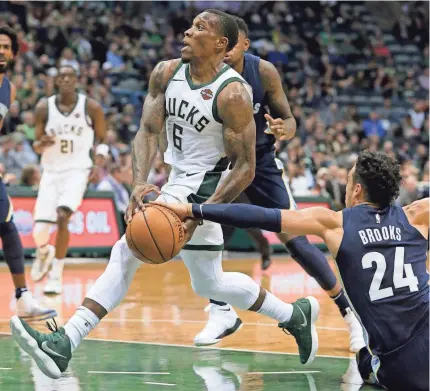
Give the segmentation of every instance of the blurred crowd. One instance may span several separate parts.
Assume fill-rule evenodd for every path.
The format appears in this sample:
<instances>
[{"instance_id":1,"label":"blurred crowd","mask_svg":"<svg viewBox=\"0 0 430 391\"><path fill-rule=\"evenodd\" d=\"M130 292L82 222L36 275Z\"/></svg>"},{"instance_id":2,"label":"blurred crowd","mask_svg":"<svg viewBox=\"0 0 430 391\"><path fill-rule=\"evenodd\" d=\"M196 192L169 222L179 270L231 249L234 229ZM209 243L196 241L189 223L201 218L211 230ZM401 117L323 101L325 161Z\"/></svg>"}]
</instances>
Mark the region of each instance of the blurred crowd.
<instances>
[{"instance_id":1,"label":"blurred crowd","mask_svg":"<svg viewBox=\"0 0 430 391\"><path fill-rule=\"evenodd\" d=\"M249 25L252 44L250 51L275 64L281 76L297 125L297 134L293 140L276 144L278 157L284 162L286 177L295 196L322 195L331 197L338 208L343 206L347 173L361 149L381 150L398 157L405 180L397 203L403 205L428 194L429 167L428 154L429 129L428 116L429 62L428 34L428 9L425 2L386 2L386 15L379 16L366 2L213 2L209 6L240 14ZM107 140L95 150L95 167L92 172L89 188L93 190L113 190L120 210L124 210L132 177L130 144L137 129L150 73L158 61L180 56L181 40L194 15L208 6L206 2L83 2L37 2L9 1L0 3L0 24L8 24L18 32L20 44L19 55L8 75L17 88L17 99L12 105L1 133L0 144L0 171L8 184L37 187L40 179L39 157L31 150L35 129L34 107L39 98L55 94L55 77L58 65L69 64L79 73L79 89L102 104L107 120ZM160 155L158 156L148 180L159 185L165 183L167 175Z\"/></svg>"}]
</instances>

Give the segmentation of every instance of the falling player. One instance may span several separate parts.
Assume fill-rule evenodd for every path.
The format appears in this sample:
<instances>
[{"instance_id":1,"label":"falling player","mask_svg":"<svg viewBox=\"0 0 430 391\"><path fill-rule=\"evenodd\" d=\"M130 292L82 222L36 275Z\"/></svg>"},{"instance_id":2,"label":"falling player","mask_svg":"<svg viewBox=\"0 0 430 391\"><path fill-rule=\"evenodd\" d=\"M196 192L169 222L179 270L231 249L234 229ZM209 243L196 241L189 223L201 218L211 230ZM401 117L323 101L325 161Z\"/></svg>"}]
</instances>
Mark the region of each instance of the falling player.
<instances>
[{"instance_id":1,"label":"falling player","mask_svg":"<svg viewBox=\"0 0 430 391\"><path fill-rule=\"evenodd\" d=\"M429 389L429 276L426 269L429 229L429 199L424 199L402 208L392 205L399 193L400 175L398 163L383 153L364 152L360 154L356 163L349 173L346 192L347 209L337 212L321 207L315 207L297 211L264 208L246 204L218 205L196 205L162 204L170 208L184 220L191 217L204 219L243 228L256 227L275 232L286 232L295 235L317 235L323 239L335 259L348 297L365 330L368 344L357 353L358 367L363 380L396 391L423 391Z\"/></svg>"},{"instance_id":2,"label":"falling player","mask_svg":"<svg viewBox=\"0 0 430 391\"><path fill-rule=\"evenodd\" d=\"M258 57L244 53L249 49L248 28L243 18L235 17L239 30L239 39L234 49L227 53L224 61L240 74L251 86L253 90L253 99L254 117L256 125L256 168L254 180L245 191L246 196L252 204L270 208L291 209L296 209L296 205L282 176L283 171L277 164L274 151L275 140L287 140L292 138L296 131L296 122L291 112L287 98L284 92L279 74L273 64ZM286 247L292 256L319 284L336 303L348 327L350 335L350 351L356 352L365 345L361 326L353 313L341 287L324 254L309 242L305 236L299 236L286 233L278 233L278 238ZM211 300L208 323L202 331L196 336L194 341L196 345L211 345L220 341L224 337L236 331L239 320L237 314L232 307L224 302Z\"/></svg>"},{"instance_id":3,"label":"falling player","mask_svg":"<svg viewBox=\"0 0 430 391\"><path fill-rule=\"evenodd\" d=\"M4 256L10 270L15 288L15 297L17 301L16 307L18 316L27 319L45 319L53 317L57 315L56 311L44 308L35 301L27 288L24 270L24 256L22 244L16 227L13 221L13 210L11 202L7 194L5 184L3 183L0 174L0 236L2 241ZM8 27L0 27L0 130L11 103L15 100L16 90L15 86L11 83L5 75L6 71L16 55L18 51L18 39L14 30Z\"/></svg>"},{"instance_id":4,"label":"falling player","mask_svg":"<svg viewBox=\"0 0 430 391\"><path fill-rule=\"evenodd\" d=\"M145 183L157 152L159 136L166 119L169 163L172 167L168 183L162 188L160 200L174 202L229 202L238 196L253 180L255 165L255 124L252 111L252 99L243 78L223 62L224 55L237 43L238 26L232 17L218 10L207 10L195 17L191 28L186 31L181 59L160 62L150 76L148 95L145 100L140 128L133 143L134 187L127 213L128 221L134 211L144 207L143 196L154 191L159 192L158 187ZM318 342L315 326L319 310L318 302L312 296L289 305L258 286L249 276L239 273L229 273L222 270L222 233L220 225L211 223L199 225L191 219L187 226L189 232L195 232L193 238L181 252L181 256L190 272L193 289L202 296L230 303L244 310L256 311L278 321L280 328L287 329L298 342L301 363L310 363L316 354ZM67 367L73 351L104 316L119 304L124 297L141 262L133 256L123 236L114 246L106 270L93 286L82 305L64 327L49 334L40 333L16 317L11 318L11 329L17 343L34 358L38 366L48 376L58 379ZM233 162L233 169L228 170L229 161Z\"/></svg>"},{"instance_id":5,"label":"falling player","mask_svg":"<svg viewBox=\"0 0 430 391\"><path fill-rule=\"evenodd\" d=\"M36 259L33 264L31 275L34 281L39 281L48 273L48 281L44 288L44 292L48 294L60 294L62 290L62 277L65 257L67 253L69 238L68 223L72 215L81 204L92 165L90 154L95 138L99 141L103 141L105 134L105 120L103 110L100 104L77 91L77 74L72 66L60 66L56 81L59 93L48 98L41 98L36 107L36 140L33 145L36 152L42 155L41 160L43 172L34 212L35 223L33 230L33 237L37 247ZM57 234L55 244L55 248L49 244L50 232L53 224L57 225Z\"/></svg>"}]
</instances>

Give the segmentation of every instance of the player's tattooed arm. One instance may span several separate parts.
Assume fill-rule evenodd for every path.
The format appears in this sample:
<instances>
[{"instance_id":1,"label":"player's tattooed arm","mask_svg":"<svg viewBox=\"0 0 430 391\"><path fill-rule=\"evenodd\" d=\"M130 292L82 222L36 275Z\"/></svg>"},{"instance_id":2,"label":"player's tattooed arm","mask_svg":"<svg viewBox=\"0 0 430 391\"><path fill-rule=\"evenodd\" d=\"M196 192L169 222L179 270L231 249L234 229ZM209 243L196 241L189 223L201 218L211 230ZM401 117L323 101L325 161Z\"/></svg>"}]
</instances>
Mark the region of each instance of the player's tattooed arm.
<instances>
[{"instance_id":1,"label":"player's tattooed arm","mask_svg":"<svg viewBox=\"0 0 430 391\"><path fill-rule=\"evenodd\" d=\"M157 186L147 183L147 179L155 158L158 148L159 137L163 127L165 118L165 90L169 79L173 73L180 60L170 60L172 61L160 62L154 69L150 77L148 93L144 102L139 129L132 144L133 189L125 216L125 221L129 223L137 208L144 209L144 197L148 194L153 192L160 193L160 189Z\"/></svg>"},{"instance_id":2,"label":"player's tattooed arm","mask_svg":"<svg viewBox=\"0 0 430 391\"><path fill-rule=\"evenodd\" d=\"M170 61L160 62L154 69L150 77L148 93L144 102L142 115L139 128L132 145L133 150L132 155L134 185L141 184L145 184L156 155L158 148L159 137L164 125L165 115L165 88L170 77L173 73L180 60L172 60Z\"/></svg>"},{"instance_id":3,"label":"player's tattooed arm","mask_svg":"<svg viewBox=\"0 0 430 391\"><path fill-rule=\"evenodd\" d=\"M223 123L224 145L227 156L232 165L232 170L215 192L207 201L207 203L227 203L232 201L250 185L254 177L255 171L255 140L256 128L253 116L253 111L252 100L244 85L239 82L232 82L225 87L219 94L216 102L218 114Z\"/></svg>"},{"instance_id":4,"label":"player's tattooed arm","mask_svg":"<svg viewBox=\"0 0 430 391\"><path fill-rule=\"evenodd\" d=\"M163 163L164 168L167 175L170 174L171 168L171 166L165 162L164 157L164 155L166 151L168 146L168 142L166 129L164 124L162 131L159 137L159 149Z\"/></svg>"},{"instance_id":5,"label":"player's tattooed arm","mask_svg":"<svg viewBox=\"0 0 430 391\"><path fill-rule=\"evenodd\" d=\"M104 112L102 106L98 102L93 99L87 99L87 111L92 121L92 126L95 132L96 140L98 143L102 143L105 139L106 135L106 128L105 117Z\"/></svg>"},{"instance_id":6,"label":"player's tattooed arm","mask_svg":"<svg viewBox=\"0 0 430 391\"><path fill-rule=\"evenodd\" d=\"M48 136L45 131L45 127L47 122L48 116L48 102L47 98L42 98L37 104L35 110L35 141L33 144L33 148L36 153L42 154L45 148L55 143L55 136Z\"/></svg>"},{"instance_id":7,"label":"player's tattooed arm","mask_svg":"<svg viewBox=\"0 0 430 391\"><path fill-rule=\"evenodd\" d=\"M270 115L266 115L269 125L271 133L279 140L288 140L295 136L296 130L296 122L291 112L290 106L282 85L282 81L278 72L274 65L267 61L261 59L259 67L259 70L262 82L268 97L268 104L270 111Z\"/></svg>"}]
</instances>

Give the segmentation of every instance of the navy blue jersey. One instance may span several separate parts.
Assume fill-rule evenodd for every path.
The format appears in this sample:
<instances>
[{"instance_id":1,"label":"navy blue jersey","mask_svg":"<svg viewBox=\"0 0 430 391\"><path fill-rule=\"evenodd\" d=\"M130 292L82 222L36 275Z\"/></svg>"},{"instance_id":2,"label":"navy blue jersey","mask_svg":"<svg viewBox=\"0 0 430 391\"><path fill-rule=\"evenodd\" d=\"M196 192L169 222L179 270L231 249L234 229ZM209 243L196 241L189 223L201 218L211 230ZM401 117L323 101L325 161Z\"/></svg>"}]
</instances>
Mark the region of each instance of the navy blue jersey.
<instances>
[{"instance_id":1,"label":"navy blue jersey","mask_svg":"<svg viewBox=\"0 0 430 391\"><path fill-rule=\"evenodd\" d=\"M386 354L403 345L412 338L428 316L429 306L429 278L426 268L426 253L428 241L408 221L402 208L392 206L379 210L366 204L343 210L343 223L344 235L336 260L346 292L367 333L368 339L368 346L374 355Z\"/></svg>"},{"instance_id":2,"label":"navy blue jersey","mask_svg":"<svg viewBox=\"0 0 430 391\"><path fill-rule=\"evenodd\" d=\"M274 150L275 138L274 136L263 133L267 128L267 122L264 116L267 113L268 101L267 95L262 82L259 71L260 57L245 53L244 58L244 67L242 75L245 80L251 85L253 92L253 101L254 117L256 125L256 149L257 155L263 154L266 152L270 152Z\"/></svg>"},{"instance_id":3,"label":"navy blue jersey","mask_svg":"<svg viewBox=\"0 0 430 391\"><path fill-rule=\"evenodd\" d=\"M3 118L5 117L10 107L11 99L11 85L9 79L4 76L2 82L0 86L0 117Z\"/></svg>"}]
</instances>

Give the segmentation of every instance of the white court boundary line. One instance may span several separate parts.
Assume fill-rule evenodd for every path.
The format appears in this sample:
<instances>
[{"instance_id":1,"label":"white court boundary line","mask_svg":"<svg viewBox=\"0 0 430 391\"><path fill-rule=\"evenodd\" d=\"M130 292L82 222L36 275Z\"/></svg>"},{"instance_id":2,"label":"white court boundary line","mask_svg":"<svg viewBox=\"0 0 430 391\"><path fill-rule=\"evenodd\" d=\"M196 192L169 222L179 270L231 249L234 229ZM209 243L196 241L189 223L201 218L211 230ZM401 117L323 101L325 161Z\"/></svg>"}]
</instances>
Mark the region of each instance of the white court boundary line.
<instances>
[{"instance_id":1,"label":"white court boundary line","mask_svg":"<svg viewBox=\"0 0 430 391\"><path fill-rule=\"evenodd\" d=\"M265 351L246 349L233 348L217 347L209 346L203 347L199 347L191 345L175 344L159 343L153 342L135 341L119 340L100 338L86 338L85 341L96 341L118 343L132 344L157 346L164 347L176 347L193 349L206 350L214 350L227 351L249 353L256 353L274 355L287 355L298 356L298 353L283 352L275 351ZM351 353L351 356L344 356L322 355L316 355L316 357L322 358L345 359L350 359L354 357L354 353ZM0 335L11 335L11 333L4 332L0 332Z\"/></svg>"},{"instance_id":2,"label":"white court boundary line","mask_svg":"<svg viewBox=\"0 0 430 391\"><path fill-rule=\"evenodd\" d=\"M0 367L0 370L10 370L13 368L4 368Z\"/></svg>"},{"instance_id":3,"label":"white court boundary line","mask_svg":"<svg viewBox=\"0 0 430 391\"><path fill-rule=\"evenodd\" d=\"M308 374L321 373L321 371L281 371L279 372L248 372L245 374L250 375L267 375L286 374Z\"/></svg>"},{"instance_id":4,"label":"white court boundary line","mask_svg":"<svg viewBox=\"0 0 430 391\"><path fill-rule=\"evenodd\" d=\"M131 372L113 371L87 371L87 373L92 374L108 374L127 375L170 375L170 372Z\"/></svg>"},{"instance_id":5,"label":"white court boundary line","mask_svg":"<svg viewBox=\"0 0 430 391\"><path fill-rule=\"evenodd\" d=\"M176 384L168 383L151 382L144 382L144 384L154 385L169 386L176 386Z\"/></svg>"}]
</instances>

